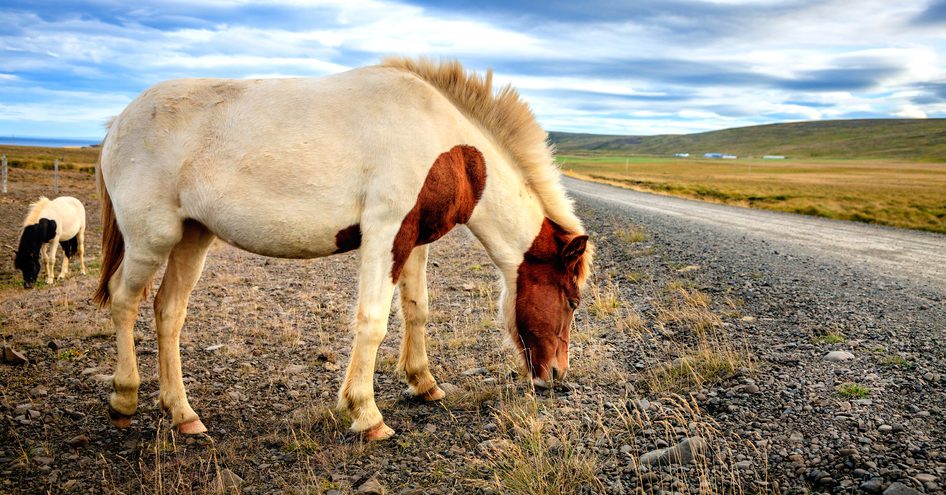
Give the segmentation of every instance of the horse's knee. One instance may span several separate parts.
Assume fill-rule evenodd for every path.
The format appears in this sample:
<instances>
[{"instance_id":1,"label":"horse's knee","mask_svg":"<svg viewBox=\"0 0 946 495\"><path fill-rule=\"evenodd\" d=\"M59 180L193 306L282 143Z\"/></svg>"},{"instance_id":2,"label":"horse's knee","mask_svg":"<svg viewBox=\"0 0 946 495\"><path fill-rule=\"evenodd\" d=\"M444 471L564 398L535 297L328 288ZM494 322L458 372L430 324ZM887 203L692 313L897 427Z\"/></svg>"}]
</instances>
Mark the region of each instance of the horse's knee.
<instances>
[{"instance_id":1,"label":"horse's knee","mask_svg":"<svg viewBox=\"0 0 946 495\"><path fill-rule=\"evenodd\" d=\"M372 312L364 312L360 311L356 319L355 328L356 337L361 341L367 344L372 344L379 345L383 339L387 332L387 315L375 314Z\"/></svg>"}]
</instances>

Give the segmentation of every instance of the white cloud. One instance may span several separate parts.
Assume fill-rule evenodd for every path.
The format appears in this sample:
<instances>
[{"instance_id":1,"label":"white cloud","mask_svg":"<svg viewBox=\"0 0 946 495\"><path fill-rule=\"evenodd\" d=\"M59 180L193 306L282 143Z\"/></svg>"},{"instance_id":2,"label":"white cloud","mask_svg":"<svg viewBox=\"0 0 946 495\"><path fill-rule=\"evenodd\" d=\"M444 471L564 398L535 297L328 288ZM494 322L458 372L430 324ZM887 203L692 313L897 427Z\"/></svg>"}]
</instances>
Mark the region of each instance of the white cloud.
<instances>
[{"instance_id":1,"label":"white cloud","mask_svg":"<svg viewBox=\"0 0 946 495\"><path fill-rule=\"evenodd\" d=\"M897 112L894 115L898 117L909 118L916 118L923 119L928 118L927 113L917 106L911 105L904 106Z\"/></svg>"}]
</instances>

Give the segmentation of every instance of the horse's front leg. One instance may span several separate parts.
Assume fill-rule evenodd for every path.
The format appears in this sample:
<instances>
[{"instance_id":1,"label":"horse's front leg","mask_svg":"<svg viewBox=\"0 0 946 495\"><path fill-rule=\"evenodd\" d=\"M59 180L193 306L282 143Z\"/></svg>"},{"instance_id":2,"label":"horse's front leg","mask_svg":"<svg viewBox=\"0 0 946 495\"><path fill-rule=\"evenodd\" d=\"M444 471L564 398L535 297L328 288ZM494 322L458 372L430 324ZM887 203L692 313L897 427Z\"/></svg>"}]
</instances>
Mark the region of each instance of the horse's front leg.
<instances>
[{"instance_id":1,"label":"horse's front leg","mask_svg":"<svg viewBox=\"0 0 946 495\"><path fill-rule=\"evenodd\" d=\"M361 247L361 263L359 281L359 297L354 327L354 342L344 382L339 393L338 408L349 412L352 418L351 431L363 434L367 440L383 440L393 435L395 431L386 426L374 399L373 378L378 348L386 333L387 323L394 286L391 276L392 257L391 252L391 236L377 236L389 242L382 242L366 238Z\"/></svg>"},{"instance_id":2,"label":"horse's front leg","mask_svg":"<svg viewBox=\"0 0 946 495\"><path fill-rule=\"evenodd\" d=\"M430 373L425 341L425 326L428 316L428 298L426 274L428 246L418 246L412 251L402 270L399 281L400 295L404 325L404 332L398 365L398 369L404 376L412 394L429 401L441 400L445 395Z\"/></svg>"},{"instance_id":3,"label":"horse's front leg","mask_svg":"<svg viewBox=\"0 0 946 495\"><path fill-rule=\"evenodd\" d=\"M58 236L51 241L49 243L47 248L48 252L46 260L46 275L47 273L46 282L48 284L52 284L54 280L54 268L58 245Z\"/></svg>"}]
</instances>

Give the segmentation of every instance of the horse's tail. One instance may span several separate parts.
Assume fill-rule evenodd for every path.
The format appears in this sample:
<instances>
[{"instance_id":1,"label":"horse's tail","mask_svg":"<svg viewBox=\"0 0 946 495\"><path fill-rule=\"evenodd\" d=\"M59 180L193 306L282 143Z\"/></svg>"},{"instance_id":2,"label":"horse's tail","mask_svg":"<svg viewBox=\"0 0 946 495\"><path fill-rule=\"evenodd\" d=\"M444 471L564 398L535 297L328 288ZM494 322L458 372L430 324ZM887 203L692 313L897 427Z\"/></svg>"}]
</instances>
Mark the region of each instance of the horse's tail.
<instances>
[{"instance_id":1,"label":"horse's tail","mask_svg":"<svg viewBox=\"0 0 946 495\"><path fill-rule=\"evenodd\" d=\"M98 189L101 200L102 230L103 230L102 249L103 257L98 287L94 293L93 300L99 307L103 307L111 300L108 286L111 279L121 265L124 255L124 239L117 222L108 191L105 185L101 168L102 160L102 154L100 153L97 168Z\"/></svg>"}]
</instances>

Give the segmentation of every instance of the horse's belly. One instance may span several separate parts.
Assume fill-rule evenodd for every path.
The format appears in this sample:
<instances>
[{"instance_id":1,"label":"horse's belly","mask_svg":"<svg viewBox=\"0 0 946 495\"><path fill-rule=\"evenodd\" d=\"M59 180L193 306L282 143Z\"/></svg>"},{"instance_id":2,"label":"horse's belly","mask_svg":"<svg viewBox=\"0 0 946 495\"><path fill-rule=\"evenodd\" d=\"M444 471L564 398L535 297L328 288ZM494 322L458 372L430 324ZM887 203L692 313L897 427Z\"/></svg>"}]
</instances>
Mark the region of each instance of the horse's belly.
<instances>
[{"instance_id":1,"label":"horse's belly","mask_svg":"<svg viewBox=\"0 0 946 495\"><path fill-rule=\"evenodd\" d=\"M256 228L247 228L246 218L231 213L205 222L208 228L224 241L247 251L262 255L283 258L311 258L327 256L339 252L348 251L359 246L352 246L344 241L340 242L336 239L351 226L321 221L319 225L303 225L299 219L282 217L265 219L255 224Z\"/></svg>"},{"instance_id":2,"label":"horse's belly","mask_svg":"<svg viewBox=\"0 0 946 495\"><path fill-rule=\"evenodd\" d=\"M352 246L352 226L359 223L361 210L355 202L347 199L344 195L334 197L282 195L274 192L252 196L233 195L196 207L196 211L185 215L202 223L221 239L242 249L261 255L285 258L314 258L355 249L359 245ZM246 201L231 201L236 198L246 198ZM358 237L360 245L360 231Z\"/></svg>"}]
</instances>

